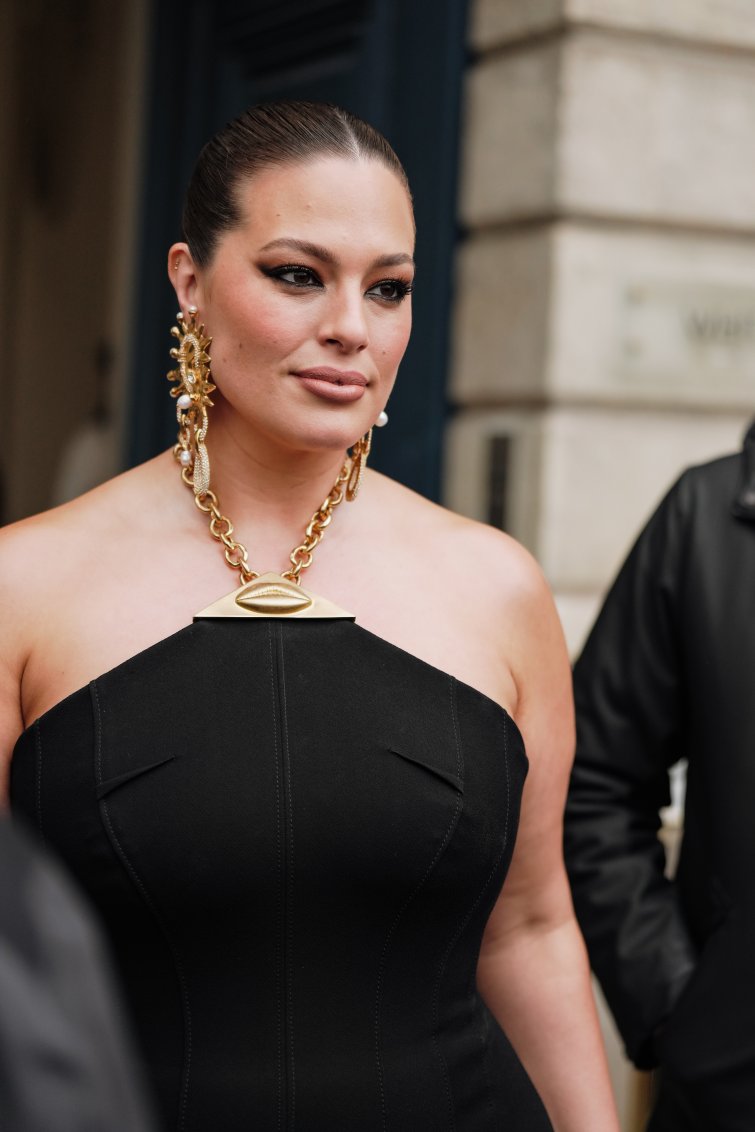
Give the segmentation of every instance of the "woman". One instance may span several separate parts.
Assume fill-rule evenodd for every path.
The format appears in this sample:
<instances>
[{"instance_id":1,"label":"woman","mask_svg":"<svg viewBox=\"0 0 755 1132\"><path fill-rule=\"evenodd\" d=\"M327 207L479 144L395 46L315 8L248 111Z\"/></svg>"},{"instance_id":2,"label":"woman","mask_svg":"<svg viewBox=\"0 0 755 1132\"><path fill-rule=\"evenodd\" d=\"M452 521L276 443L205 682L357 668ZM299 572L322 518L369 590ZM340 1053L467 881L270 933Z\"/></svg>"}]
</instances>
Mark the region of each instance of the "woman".
<instances>
[{"instance_id":1,"label":"woman","mask_svg":"<svg viewBox=\"0 0 755 1132\"><path fill-rule=\"evenodd\" d=\"M445 512L364 466L373 429L385 408L410 332L414 223L406 176L389 145L367 125L334 107L286 103L253 108L204 148L187 195L183 240L169 249L168 270L180 307L172 374L179 426L176 449L47 514L7 529L2 538L2 750L12 763L11 800L61 852L99 906L111 936L167 1129L431 1130L555 1129L559 1132L608 1132L617 1127L590 992L588 972L561 863L561 817L573 743L569 674L557 614L536 564L508 536ZM512 859L526 758L530 761Z\"/></svg>"}]
</instances>

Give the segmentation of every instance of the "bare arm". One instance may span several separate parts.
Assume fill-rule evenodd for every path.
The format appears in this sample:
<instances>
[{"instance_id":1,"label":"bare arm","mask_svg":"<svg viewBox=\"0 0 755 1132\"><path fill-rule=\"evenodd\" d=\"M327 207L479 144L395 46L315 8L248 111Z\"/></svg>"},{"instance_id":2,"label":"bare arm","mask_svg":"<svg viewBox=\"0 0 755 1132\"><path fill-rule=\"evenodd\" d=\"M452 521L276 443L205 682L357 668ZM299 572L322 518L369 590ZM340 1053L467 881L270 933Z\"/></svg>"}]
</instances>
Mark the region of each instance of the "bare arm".
<instances>
[{"instance_id":1,"label":"bare arm","mask_svg":"<svg viewBox=\"0 0 755 1132\"><path fill-rule=\"evenodd\" d=\"M23 723L21 715L19 685L12 668L3 659L0 663L0 811L8 807L8 789L11 755L16 740L23 729Z\"/></svg>"},{"instance_id":2,"label":"bare arm","mask_svg":"<svg viewBox=\"0 0 755 1132\"><path fill-rule=\"evenodd\" d=\"M556 1132L613 1132L619 1128L592 992L585 948L575 919L562 856L562 819L574 744L574 728L569 667L559 621L549 593L538 570L524 559L516 586L514 635L509 640L519 695L516 713L530 762L514 856L504 888L490 918L483 941L478 970L478 986L489 1007L505 1029L542 1098Z\"/></svg>"},{"instance_id":3,"label":"bare arm","mask_svg":"<svg viewBox=\"0 0 755 1132\"><path fill-rule=\"evenodd\" d=\"M0 810L5 809L8 803L8 785L11 755L16 741L24 726L21 704L21 680L23 669L23 643L17 619L14 615L11 598L6 586L2 586L3 594L0 598Z\"/></svg>"},{"instance_id":4,"label":"bare arm","mask_svg":"<svg viewBox=\"0 0 755 1132\"><path fill-rule=\"evenodd\" d=\"M25 725L22 707L22 679L30 651L32 638L37 628L36 617L43 617L40 612L43 595L49 585L49 576L41 577L50 560L39 552L43 545L35 533L34 519L4 528L0 535L0 811L7 808L10 765L14 745Z\"/></svg>"}]
</instances>

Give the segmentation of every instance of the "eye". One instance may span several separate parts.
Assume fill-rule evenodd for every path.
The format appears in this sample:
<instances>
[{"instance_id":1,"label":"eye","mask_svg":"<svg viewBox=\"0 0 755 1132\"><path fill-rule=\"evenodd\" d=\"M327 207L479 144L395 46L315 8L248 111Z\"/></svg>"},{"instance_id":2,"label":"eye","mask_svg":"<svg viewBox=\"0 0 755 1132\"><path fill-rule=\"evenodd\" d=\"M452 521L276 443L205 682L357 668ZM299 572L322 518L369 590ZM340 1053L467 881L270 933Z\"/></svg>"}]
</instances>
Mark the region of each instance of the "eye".
<instances>
[{"instance_id":1,"label":"eye","mask_svg":"<svg viewBox=\"0 0 755 1132\"><path fill-rule=\"evenodd\" d=\"M413 284L407 282L403 280L393 279L386 279L377 283L366 292L367 296L371 297L390 304L397 304L403 301L413 290Z\"/></svg>"},{"instance_id":2,"label":"eye","mask_svg":"<svg viewBox=\"0 0 755 1132\"><path fill-rule=\"evenodd\" d=\"M302 288L318 287L322 286L320 279L312 269L302 265L289 264L273 267L262 267L263 272L270 277L277 279L293 287Z\"/></svg>"}]
</instances>

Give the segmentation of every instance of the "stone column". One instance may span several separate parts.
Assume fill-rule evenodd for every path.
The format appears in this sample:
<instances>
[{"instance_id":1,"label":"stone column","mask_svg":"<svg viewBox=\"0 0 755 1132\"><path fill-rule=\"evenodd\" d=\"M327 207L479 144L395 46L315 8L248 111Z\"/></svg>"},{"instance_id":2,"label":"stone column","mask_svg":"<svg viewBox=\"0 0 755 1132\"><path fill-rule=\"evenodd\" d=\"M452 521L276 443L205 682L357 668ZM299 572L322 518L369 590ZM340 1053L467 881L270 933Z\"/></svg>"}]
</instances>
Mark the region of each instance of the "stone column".
<instances>
[{"instance_id":1,"label":"stone column","mask_svg":"<svg viewBox=\"0 0 755 1132\"><path fill-rule=\"evenodd\" d=\"M571 647L578 648L602 594L644 518L683 467L736 448L755 403L755 8L742 0L683 0L661 5L652 0L479 0L471 6L471 38L476 57L468 73L461 213L466 235L459 248L451 392L458 410L449 433L446 490L448 506L480 518L502 523L538 557L555 591Z\"/></svg>"},{"instance_id":2,"label":"stone column","mask_svg":"<svg viewBox=\"0 0 755 1132\"><path fill-rule=\"evenodd\" d=\"M449 507L506 528L537 556L553 587L572 651L578 650L610 580L644 520L684 466L736 449L755 406L755 7L745 0L471 0L472 59L467 78L461 210L464 233L458 254L451 394L457 410L448 435L445 495ZM618 1039L606 1019L610 1055L625 1132L643 1128L646 1084L622 1061Z\"/></svg>"}]
</instances>

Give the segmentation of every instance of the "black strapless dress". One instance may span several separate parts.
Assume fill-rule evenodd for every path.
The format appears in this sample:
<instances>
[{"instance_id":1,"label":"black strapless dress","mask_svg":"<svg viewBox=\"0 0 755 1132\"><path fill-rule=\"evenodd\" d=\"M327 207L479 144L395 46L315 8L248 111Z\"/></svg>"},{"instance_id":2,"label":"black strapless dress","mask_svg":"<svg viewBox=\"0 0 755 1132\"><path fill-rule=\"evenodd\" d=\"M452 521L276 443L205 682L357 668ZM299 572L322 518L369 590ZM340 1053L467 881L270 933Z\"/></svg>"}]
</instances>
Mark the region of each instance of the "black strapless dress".
<instances>
[{"instance_id":1,"label":"black strapless dress","mask_svg":"<svg viewBox=\"0 0 755 1132\"><path fill-rule=\"evenodd\" d=\"M19 738L12 765L11 804L63 858L97 907L111 941L165 1129L200 1132L544 1132L552 1125L511 1045L477 993L475 975L481 936L511 859L526 763L521 737L503 708L471 688L346 620L300 621L280 619L199 621L115 668L51 709Z\"/></svg>"}]
</instances>

